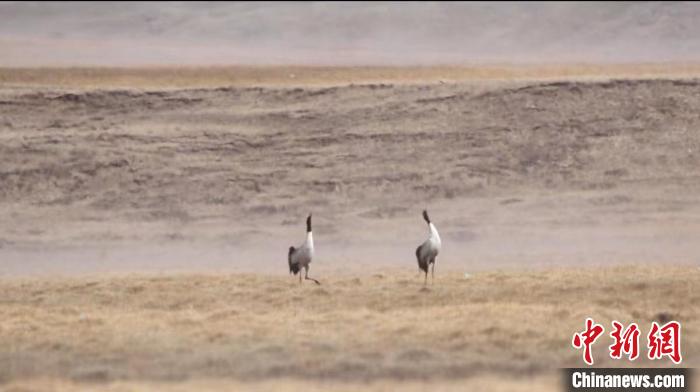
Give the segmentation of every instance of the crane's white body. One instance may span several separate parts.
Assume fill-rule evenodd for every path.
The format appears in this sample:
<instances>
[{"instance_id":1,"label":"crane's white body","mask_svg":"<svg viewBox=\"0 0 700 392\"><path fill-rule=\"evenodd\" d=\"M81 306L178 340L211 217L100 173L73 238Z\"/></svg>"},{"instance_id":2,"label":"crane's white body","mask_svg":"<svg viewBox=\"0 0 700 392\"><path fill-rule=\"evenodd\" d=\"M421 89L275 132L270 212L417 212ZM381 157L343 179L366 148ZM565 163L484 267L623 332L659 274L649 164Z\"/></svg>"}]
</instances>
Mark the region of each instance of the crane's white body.
<instances>
[{"instance_id":1,"label":"crane's white body","mask_svg":"<svg viewBox=\"0 0 700 392\"><path fill-rule=\"evenodd\" d=\"M426 210L423 214L424 219L428 225L429 229L429 238L421 244L416 250L416 256L418 263L419 269L425 272L425 282L427 285L427 278L428 270L432 263L432 278L434 282L435 259L440 252L442 247L442 242L436 227L430 220Z\"/></svg>"},{"instance_id":2,"label":"crane's white body","mask_svg":"<svg viewBox=\"0 0 700 392\"><path fill-rule=\"evenodd\" d=\"M314 255L314 249L313 236L312 232L307 232L306 240L300 247L296 248L292 255L290 256L292 265L297 265L299 269L308 267L312 260Z\"/></svg>"},{"instance_id":3,"label":"crane's white body","mask_svg":"<svg viewBox=\"0 0 700 392\"><path fill-rule=\"evenodd\" d=\"M317 280L308 277L309 266L313 259L315 253L311 221L311 213L307 219L307 232L305 241L299 248L289 247L288 260L290 273L295 275L299 273L300 284L301 282L301 269L305 269L305 279L314 281L315 283L320 284Z\"/></svg>"},{"instance_id":4,"label":"crane's white body","mask_svg":"<svg viewBox=\"0 0 700 392\"><path fill-rule=\"evenodd\" d=\"M433 223L429 223L429 237L420 247L420 252L419 258L427 260L433 260L439 253L441 249L442 243L438 231Z\"/></svg>"}]
</instances>

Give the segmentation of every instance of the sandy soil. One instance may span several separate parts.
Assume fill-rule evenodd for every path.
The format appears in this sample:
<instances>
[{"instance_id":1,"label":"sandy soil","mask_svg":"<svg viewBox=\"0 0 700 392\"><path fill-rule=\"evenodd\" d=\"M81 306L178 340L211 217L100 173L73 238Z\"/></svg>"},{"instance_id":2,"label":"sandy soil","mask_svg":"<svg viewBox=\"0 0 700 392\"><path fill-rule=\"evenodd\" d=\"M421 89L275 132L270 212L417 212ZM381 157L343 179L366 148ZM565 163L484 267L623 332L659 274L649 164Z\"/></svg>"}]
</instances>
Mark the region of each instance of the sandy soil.
<instances>
[{"instance_id":1,"label":"sandy soil","mask_svg":"<svg viewBox=\"0 0 700 392\"><path fill-rule=\"evenodd\" d=\"M516 271L476 273L466 278L462 273L444 272L425 290L420 277L408 271L395 269L347 278L326 277L320 285L299 285L295 278L258 275L134 275L117 277L99 276L68 279L4 279L0 281L0 377L6 388L91 389L97 385L118 390L180 389L316 390L383 390L401 388L412 390L461 390L487 386L489 390L559 390L559 367L580 367L582 354L569 346L573 333L582 329L585 318L590 316L610 330L610 321L637 322L644 333L662 314L682 321L684 367L698 366L700 359L700 317L696 304L700 299L700 270L696 267L624 267L600 269L557 268L539 272ZM594 345L595 366L631 366L629 361L608 358L609 336ZM673 366L668 360L654 362L640 357L634 366Z\"/></svg>"},{"instance_id":2,"label":"sandy soil","mask_svg":"<svg viewBox=\"0 0 700 392\"><path fill-rule=\"evenodd\" d=\"M681 72L658 79L642 72L617 79L600 74L572 80L533 80L513 76L451 80L435 73L418 76L406 69L395 70L395 79L331 68L315 81L308 69L302 73L306 86L283 81L285 69L233 78L236 69L199 69L170 83L177 71L164 72L162 78L138 71L86 70L1 70L0 95L0 388L37 390L112 389L307 389L425 389L554 390L558 367L582 364L568 342L589 315L606 324L612 318L646 324L665 311L681 320L684 330L684 366L698 365L697 315L700 217L700 94L700 82ZM444 241L435 285L422 292L413 251L428 234L419 212L428 207ZM324 285L299 287L287 273L286 249L303 241L305 215L313 211L317 255L310 272ZM601 366L611 364L600 351Z\"/></svg>"}]
</instances>

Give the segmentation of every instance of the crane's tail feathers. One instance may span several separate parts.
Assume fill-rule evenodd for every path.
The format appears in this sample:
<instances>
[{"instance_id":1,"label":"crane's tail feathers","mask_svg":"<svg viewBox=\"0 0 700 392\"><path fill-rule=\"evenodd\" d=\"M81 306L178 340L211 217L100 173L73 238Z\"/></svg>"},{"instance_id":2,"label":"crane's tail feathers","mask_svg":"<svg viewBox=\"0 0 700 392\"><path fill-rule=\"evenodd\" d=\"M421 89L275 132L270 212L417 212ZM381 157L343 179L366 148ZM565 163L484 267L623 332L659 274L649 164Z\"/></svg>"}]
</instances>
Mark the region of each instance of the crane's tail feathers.
<instances>
[{"instance_id":1,"label":"crane's tail feathers","mask_svg":"<svg viewBox=\"0 0 700 392\"><path fill-rule=\"evenodd\" d=\"M422 259L421 256L421 251L423 244L416 249L416 255L418 263L419 269L427 273L428 271L428 260Z\"/></svg>"},{"instance_id":2,"label":"crane's tail feathers","mask_svg":"<svg viewBox=\"0 0 700 392\"><path fill-rule=\"evenodd\" d=\"M298 264L292 262L292 256L296 250L294 246L290 246L288 256L288 261L289 265L290 273L296 275L300 270L300 268Z\"/></svg>"}]
</instances>

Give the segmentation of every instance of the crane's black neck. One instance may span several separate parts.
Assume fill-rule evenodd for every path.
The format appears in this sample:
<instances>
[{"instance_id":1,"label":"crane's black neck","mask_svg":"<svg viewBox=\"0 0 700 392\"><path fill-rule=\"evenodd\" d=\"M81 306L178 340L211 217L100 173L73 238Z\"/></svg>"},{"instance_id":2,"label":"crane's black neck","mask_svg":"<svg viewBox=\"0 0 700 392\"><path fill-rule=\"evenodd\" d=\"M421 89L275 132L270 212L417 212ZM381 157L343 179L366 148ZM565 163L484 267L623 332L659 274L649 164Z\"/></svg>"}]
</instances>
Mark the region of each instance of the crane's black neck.
<instances>
[{"instance_id":1,"label":"crane's black neck","mask_svg":"<svg viewBox=\"0 0 700 392\"><path fill-rule=\"evenodd\" d=\"M430 219L428 215L427 210L424 210L423 213L423 217L425 221L429 224L431 223L430 220Z\"/></svg>"},{"instance_id":2,"label":"crane's black neck","mask_svg":"<svg viewBox=\"0 0 700 392\"><path fill-rule=\"evenodd\" d=\"M310 214L307 218L306 225L307 223L307 232L311 232L312 230L311 220L311 216Z\"/></svg>"}]
</instances>

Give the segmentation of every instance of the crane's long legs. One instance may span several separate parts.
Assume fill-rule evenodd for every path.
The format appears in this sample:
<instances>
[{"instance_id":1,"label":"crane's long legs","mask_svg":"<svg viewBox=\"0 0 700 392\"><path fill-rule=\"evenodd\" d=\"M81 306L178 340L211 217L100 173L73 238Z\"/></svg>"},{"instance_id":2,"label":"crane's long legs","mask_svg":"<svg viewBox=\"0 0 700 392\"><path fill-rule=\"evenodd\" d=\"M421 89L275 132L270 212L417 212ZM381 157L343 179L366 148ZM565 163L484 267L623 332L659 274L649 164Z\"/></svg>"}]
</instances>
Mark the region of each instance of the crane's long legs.
<instances>
[{"instance_id":1,"label":"crane's long legs","mask_svg":"<svg viewBox=\"0 0 700 392\"><path fill-rule=\"evenodd\" d=\"M305 269L305 278L306 280L310 280L314 281L317 285L320 285L320 282L318 280L308 277L308 269L309 271L308 265ZM301 274L300 275L301 277Z\"/></svg>"},{"instance_id":2,"label":"crane's long legs","mask_svg":"<svg viewBox=\"0 0 700 392\"><path fill-rule=\"evenodd\" d=\"M301 286L302 282L302 278L300 270L299 272L299 283Z\"/></svg>"},{"instance_id":3,"label":"crane's long legs","mask_svg":"<svg viewBox=\"0 0 700 392\"><path fill-rule=\"evenodd\" d=\"M428 268L426 268L425 273L424 287L425 286L427 286L427 280L428 272Z\"/></svg>"},{"instance_id":4,"label":"crane's long legs","mask_svg":"<svg viewBox=\"0 0 700 392\"><path fill-rule=\"evenodd\" d=\"M434 275L435 263L433 260L432 267L431 284L434 284Z\"/></svg>"}]
</instances>

